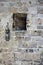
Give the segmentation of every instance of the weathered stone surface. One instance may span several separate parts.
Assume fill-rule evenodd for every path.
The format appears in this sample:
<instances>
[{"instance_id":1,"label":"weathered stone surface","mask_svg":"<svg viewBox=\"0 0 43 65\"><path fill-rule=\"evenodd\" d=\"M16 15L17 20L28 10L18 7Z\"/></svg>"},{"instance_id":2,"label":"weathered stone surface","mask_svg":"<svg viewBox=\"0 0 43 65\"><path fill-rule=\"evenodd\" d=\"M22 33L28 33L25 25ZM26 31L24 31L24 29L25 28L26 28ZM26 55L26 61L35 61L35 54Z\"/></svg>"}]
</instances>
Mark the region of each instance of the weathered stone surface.
<instances>
[{"instance_id":1,"label":"weathered stone surface","mask_svg":"<svg viewBox=\"0 0 43 65\"><path fill-rule=\"evenodd\" d=\"M35 65L33 64L39 65L40 63L40 54L43 50L43 29L39 28L41 27L37 28L37 26L43 26L43 9L42 11L43 7L43 2L42 4L43 1L41 0L41 2L40 2L37 0L0 0L0 65ZM24 31L25 30L21 31L13 31L12 28L13 19L12 18L13 13L26 13L27 14L26 27L27 29ZM5 40L5 30L7 22L9 23L10 33L10 40L8 41Z\"/></svg>"}]
</instances>

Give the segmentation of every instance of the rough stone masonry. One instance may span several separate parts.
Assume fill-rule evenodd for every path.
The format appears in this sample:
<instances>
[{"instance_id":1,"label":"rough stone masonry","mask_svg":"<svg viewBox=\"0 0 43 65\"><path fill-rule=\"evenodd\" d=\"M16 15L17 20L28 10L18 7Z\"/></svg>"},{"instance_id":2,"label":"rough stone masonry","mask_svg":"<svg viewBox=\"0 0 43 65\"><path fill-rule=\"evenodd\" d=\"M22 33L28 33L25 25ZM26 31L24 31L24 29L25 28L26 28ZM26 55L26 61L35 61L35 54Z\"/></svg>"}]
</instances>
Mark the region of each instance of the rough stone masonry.
<instances>
[{"instance_id":1,"label":"rough stone masonry","mask_svg":"<svg viewBox=\"0 0 43 65\"><path fill-rule=\"evenodd\" d=\"M43 0L0 0L0 65L43 65ZM24 15L25 13L26 15L27 16ZM13 26L13 30L12 28Z\"/></svg>"}]
</instances>

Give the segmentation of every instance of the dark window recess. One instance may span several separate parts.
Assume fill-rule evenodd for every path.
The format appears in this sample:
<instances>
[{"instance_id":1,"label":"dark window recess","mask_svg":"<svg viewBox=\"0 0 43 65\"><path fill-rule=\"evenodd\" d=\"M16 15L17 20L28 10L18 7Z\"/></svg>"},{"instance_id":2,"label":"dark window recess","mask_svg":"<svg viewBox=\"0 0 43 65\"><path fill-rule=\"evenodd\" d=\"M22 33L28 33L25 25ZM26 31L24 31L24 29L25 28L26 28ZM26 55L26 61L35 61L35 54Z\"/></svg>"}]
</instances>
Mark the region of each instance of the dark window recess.
<instances>
[{"instance_id":1,"label":"dark window recess","mask_svg":"<svg viewBox=\"0 0 43 65\"><path fill-rule=\"evenodd\" d=\"M13 19L12 28L16 30L26 30L26 24L27 14L19 13L14 13L13 15Z\"/></svg>"},{"instance_id":2,"label":"dark window recess","mask_svg":"<svg viewBox=\"0 0 43 65\"><path fill-rule=\"evenodd\" d=\"M5 30L5 40L8 41L10 40L10 34L9 23L7 23Z\"/></svg>"}]
</instances>

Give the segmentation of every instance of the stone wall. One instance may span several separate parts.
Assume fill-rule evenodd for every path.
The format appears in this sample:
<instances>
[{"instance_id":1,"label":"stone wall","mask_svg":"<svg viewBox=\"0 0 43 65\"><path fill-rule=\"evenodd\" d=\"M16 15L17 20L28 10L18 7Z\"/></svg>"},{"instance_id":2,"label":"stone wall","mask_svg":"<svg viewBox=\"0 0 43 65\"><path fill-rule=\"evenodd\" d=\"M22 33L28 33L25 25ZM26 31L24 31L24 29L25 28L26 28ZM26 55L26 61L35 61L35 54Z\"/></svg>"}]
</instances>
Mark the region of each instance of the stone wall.
<instances>
[{"instance_id":1,"label":"stone wall","mask_svg":"<svg viewBox=\"0 0 43 65\"><path fill-rule=\"evenodd\" d=\"M40 12L38 8L43 8L43 5L40 5L42 4L37 1L39 0L17 0L19 1L15 0L11 2L11 0L7 1L9 0L4 1L6 0L3 1L5 2L1 1L0 2L0 65L35 65L33 64L38 65L40 64L40 54L43 50L43 13L39 13L42 11L40 9ZM26 26L27 30L23 31L12 31L12 24L13 20L12 17L13 13L26 13L27 15L27 17L26 24L27 22ZM10 40L8 41L5 40L5 30L7 22L9 22L10 34ZM41 28L38 27L39 25L40 27Z\"/></svg>"}]
</instances>

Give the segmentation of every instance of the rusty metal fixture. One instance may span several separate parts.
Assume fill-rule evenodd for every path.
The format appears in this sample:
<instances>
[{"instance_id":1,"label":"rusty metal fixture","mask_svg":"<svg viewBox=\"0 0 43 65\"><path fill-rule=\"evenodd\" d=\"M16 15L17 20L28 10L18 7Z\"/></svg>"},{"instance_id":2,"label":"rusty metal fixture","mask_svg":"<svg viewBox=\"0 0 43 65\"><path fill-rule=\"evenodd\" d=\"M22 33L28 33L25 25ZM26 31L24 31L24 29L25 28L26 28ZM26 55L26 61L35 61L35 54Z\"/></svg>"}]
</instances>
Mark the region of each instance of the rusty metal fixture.
<instances>
[{"instance_id":1,"label":"rusty metal fixture","mask_svg":"<svg viewBox=\"0 0 43 65\"><path fill-rule=\"evenodd\" d=\"M10 40L10 34L9 23L7 23L5 30L5 40L8 41Z\"/></svg>"}]
</instances>

